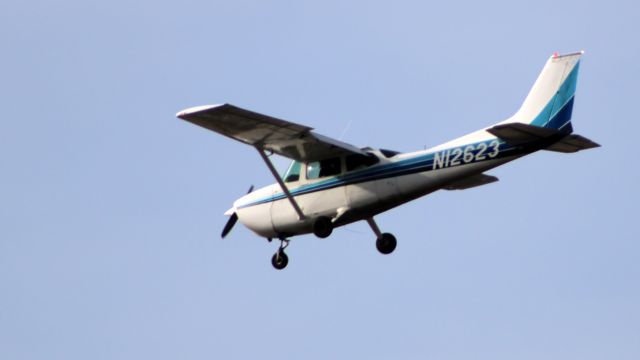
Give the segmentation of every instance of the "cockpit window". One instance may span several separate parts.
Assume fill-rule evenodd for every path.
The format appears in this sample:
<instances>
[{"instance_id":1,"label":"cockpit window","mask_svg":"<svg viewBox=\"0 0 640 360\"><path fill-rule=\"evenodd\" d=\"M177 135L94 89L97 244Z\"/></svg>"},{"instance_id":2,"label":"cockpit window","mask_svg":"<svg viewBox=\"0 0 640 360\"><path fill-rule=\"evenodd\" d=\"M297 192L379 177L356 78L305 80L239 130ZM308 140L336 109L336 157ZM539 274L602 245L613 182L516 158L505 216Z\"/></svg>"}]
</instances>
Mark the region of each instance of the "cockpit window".
<instances>
[{"instance_id":1,"label":"cockpit window","mask_svg":"<svg viewBox=\"0 0 640 360\"><path fill-rule=\"evenodd\" d=\"M368 153L367 155L355 154L351 154L346 156L346 167L347 171L351 171L356 170L370 166L375 164L379 162L379 160L374 154Z\"/></svg>"},{"instance_id":2,"label":"cockpit window","mask_svg":"<svg viewBox=\"0 0 640 360\"><path fill-rule=\"evenodd\" d=\"M301 171L302 165L301 163L297 161L293 161L283 176L284 182L294 182L299 180Z\"/></svg>"},{"instance_id":3,"label":"cockpit window","mask_svg":"<svg viewBox=\"0 0 640 360\"><path fill-rule=\"evenodd\" d=\"M315 179L330 176L337 175L341 173L341 163L339 157L336 157L314 162L308 163L307 168L307 179Z\"/></svg>"}]
</instances>

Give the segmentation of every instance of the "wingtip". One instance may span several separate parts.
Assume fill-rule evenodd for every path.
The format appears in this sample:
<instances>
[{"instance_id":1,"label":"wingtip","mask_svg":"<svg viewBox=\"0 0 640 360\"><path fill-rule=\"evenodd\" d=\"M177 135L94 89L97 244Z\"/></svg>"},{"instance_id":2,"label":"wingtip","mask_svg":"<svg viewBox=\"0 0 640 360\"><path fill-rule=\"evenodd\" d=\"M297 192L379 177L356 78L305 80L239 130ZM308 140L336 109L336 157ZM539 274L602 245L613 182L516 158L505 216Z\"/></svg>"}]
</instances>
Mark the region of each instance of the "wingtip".
<instances>
[{"instance_id":1,"label":"wingtip","mask_svg":"<svg viewBox=\"0 0 640 360\"><path fill-rule=\"evenodd\" d=\"M192 107L182 110L177 113L176 112L176 117L183 119L184 119L189 115L200 112L208 110L226 105L227 104L216 104L212 105L205 105Z\"/></svg>"}]
</instances>

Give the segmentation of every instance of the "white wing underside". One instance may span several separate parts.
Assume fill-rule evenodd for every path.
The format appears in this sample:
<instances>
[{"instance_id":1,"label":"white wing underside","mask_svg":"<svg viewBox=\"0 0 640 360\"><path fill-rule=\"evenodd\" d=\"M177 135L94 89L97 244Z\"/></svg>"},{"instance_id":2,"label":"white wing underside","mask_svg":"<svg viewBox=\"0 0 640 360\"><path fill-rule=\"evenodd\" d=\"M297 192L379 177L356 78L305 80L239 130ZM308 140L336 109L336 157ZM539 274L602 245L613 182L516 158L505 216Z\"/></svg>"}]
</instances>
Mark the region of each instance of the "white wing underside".
<instances>
[{"instance_id":1,"label":"white wing underside","mask_svg":"<svg viewBox=\"0 0 640 360\"><path fill-rule=\"evenodd\" d=\"M366 154L365 152L354 146L313 132L311 127L306 126L268 116L250 111L228 104L210 105L191 108L181 111L176 115L180 118L244 143L262 149L276 153L285 157L304 162L315 161L346 154Z\"/></svg>"}]
</instances>

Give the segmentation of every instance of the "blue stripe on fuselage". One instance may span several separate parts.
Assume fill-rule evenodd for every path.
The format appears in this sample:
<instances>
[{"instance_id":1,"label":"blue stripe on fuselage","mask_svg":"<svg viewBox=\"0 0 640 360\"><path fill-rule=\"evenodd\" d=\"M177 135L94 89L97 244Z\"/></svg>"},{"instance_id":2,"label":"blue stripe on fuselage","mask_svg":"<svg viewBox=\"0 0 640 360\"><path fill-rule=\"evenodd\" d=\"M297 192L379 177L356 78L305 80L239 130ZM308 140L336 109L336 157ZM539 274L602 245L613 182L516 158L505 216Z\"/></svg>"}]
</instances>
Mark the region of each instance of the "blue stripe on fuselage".
<instances>
[{"instance_id":1,"label":"blue stripe on fuselage","mask_svg":"<svg viewBox=\"0 0 640 360\"><path fill-rule=\"evenodd\" d=\"M496 138L484 141L450 148L431 153L419 155L414 157L394 162L379 165L330 178L316 183L304 185L293 189L289 189L290 193L295 196L328 189L370 181L434 170L433 162L436 153L442 153L459 148L462 150L469 146L477 147L481 143L488 145ZM500 142L498 155L493 158L487 158L483 160L475 160L476 155L480 150L472 150L473 160L468 162L444 167L449 168L490 160L494 160L507 156L515 155L514 151L519 148ZM243 208L279 200L286 197L282 192L250 203L238 206L238 208Z\"/></svg>"}]
</instances>

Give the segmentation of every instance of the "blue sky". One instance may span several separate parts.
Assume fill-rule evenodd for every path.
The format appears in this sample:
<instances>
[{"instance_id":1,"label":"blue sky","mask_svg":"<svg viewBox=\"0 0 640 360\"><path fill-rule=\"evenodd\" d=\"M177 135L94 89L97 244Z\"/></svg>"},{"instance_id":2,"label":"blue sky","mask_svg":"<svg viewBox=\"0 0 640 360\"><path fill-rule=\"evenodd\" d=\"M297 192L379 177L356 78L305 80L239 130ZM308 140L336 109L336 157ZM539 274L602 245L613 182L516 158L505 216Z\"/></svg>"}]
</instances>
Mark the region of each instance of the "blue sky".
<instances>
[{"instance_id":1,"label":"blue sky","mask_svg":"<svg viewBox=\"0 0 640 360\"><path fill-rule=\"evenodd\" d=\"M0 356L7 359L329 359L515 359L637 359L640 355L640 233L636 224L640 174L634 163L638 126L636 106L640 77L638 7L633 1L611 1L599 4L578 1L468 2L210 1L157 2L17 1L4 1L0 15L0 101L3 111L0 127ZM290 262L285 272L272 270L269 260L276 247L238 225L224 242L218 236L226 220L222 213L252 184L262 187L273 180L253 149L174 118L177 111L190 106L226 102L314 127L321 134L337 137L350 125L342 139L350 143L408 151L432 146L507 118L518 108L550 53L585 49L574 110L574 131L601 143L604 147L575 154L539 153L491 171L501 182L462 192L439 192L377 217L380 226L398 237L398 250L388 257L377 254L369 227L356 223L321 241L311 236L295 238L288 250Z\"/></svg>"}]
</instances>

